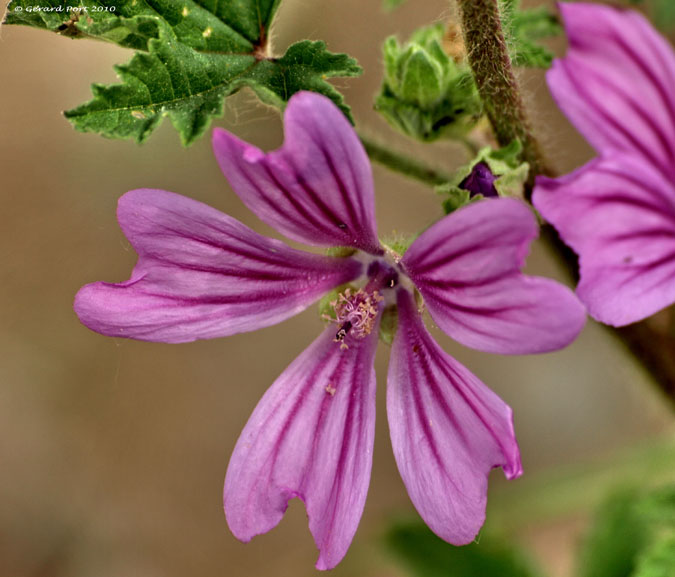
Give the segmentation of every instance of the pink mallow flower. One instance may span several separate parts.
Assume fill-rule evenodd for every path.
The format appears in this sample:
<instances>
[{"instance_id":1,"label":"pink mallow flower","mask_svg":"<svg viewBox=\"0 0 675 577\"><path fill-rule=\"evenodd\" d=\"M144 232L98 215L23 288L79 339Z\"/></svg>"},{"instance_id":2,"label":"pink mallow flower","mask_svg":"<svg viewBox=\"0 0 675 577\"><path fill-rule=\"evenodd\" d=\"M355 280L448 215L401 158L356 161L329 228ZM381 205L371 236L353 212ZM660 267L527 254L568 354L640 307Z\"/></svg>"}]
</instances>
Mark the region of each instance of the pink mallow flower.
<instances>
[{"instance_id":1,"label":"pink mallow flower","mask_svg":"<svg viewBox=\"0 0 675 577\"><path fill-rule=\"evenodd\" d=\"M261 219L295 241L319 247L351 247L352 255L340 257L310 254L261 236L228 216L191 199L160 190L134 190L120 198L118 222L140 257L130 280L120 284L94 283L80 289L74 309L87 327L107 335L173 343L224 336L272 325L305 309L327 291L349 282L334 303L335 321L281 374L257 405L234 450L225 479L224 504L228 523L236 538L246 541L277 526L293 496L305 501L311 531L320 553L316 568L331 569L343 558L359 524L369 486L375 425L375 386L374 357L383 310L398 307L398 329L393 341L388 379L387 408L394 454L411 499L426 523L444 540L460 545L472 542L484 521L488 473L500 466L510 480L523 472L509 407L469 371L442 350L423 326L421 298L437 324L456 341L483 351L511 354L543 352L563 347L574 340L584 323L584 309L570 290L552 280L525 276L520 271L529 245L538 233L531 209L516 199L486 199L459 210L424 231L401 257L380 243L376 231L372 174L369 161L352 127L330 100L312 93L301 93L291 98L285 113L285 144L268 155L221 129L214 132L213 148L223 171L239 197Z\"/></svg>"},{"instance_id":2,"label":"pink mallow flower","mask_svg":"<svg viewBox=\"0 0 675 577\"><path fill-rule=\"evenodd\" d=\"M601 5L576 3L559 5L570 43L566 57L555 62L547 77L549 87L560 108L598 152L598 157L573 173L557 179L539 178L533 196L534 205L557 230L564 241L579 255L580 277L577 293L595 319L606 324L621 326L643 319L675 302L675 55L668 42L655 31L644 17L634 12Z\"/></svg>"}]
</instances>

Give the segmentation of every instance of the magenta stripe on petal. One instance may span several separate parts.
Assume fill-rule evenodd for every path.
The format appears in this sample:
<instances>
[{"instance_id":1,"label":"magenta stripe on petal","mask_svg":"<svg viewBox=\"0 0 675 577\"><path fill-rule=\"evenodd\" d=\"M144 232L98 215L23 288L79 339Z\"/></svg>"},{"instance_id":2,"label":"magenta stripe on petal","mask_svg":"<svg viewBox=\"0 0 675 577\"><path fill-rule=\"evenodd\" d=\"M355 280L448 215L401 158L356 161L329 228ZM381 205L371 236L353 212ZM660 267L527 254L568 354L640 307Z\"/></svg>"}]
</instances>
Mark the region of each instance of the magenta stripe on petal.
<instances>
[{"instance_id":1,"label":"magenta stripe on petal","mask_svg":"<svg viewBox=\"0 0 675 577\"><path fill-rule=\"evenodd\" d=\"M362 341L352 340L347 350L334 341L335 329L329 326L280 376L261 399L240 436L229 464L225 481L224 504L228 523L234 535L243 542L268 531L279 523L291 498L297 497L304 501L308 513L310 529L320 553L316 568L331 569L344 557L356 531L364 506L371 472L375 417L375 376L373 362L377 339L377 329Z\"/></svg>"},{"instance_id":2,"label":"magenta stripe on petal","mask_svg":"<svg viewBox=\"0 0 675 577\"><path fill-rule=\"evenodd\" d=\"M494 393L464 367L443 351L426 330L411 295L405 290L398 291L399 326L393 343L388 376L387 405L389 425L395 458L413 504L429 527L444 540L457 545L465 545L473 540L484 522L489 471L495 467L502 467L507 478L512 479L522 475L520 456L513 428L511 409Z\"/></svg>"},{"instance_id":3,"label":"magenta stripe on petal","mask_svg":"<svg viewBox=\"0 0 675 577\"><path fill-rule=\"evenodd\" d=\"M354 279L361 274L362 264L347 258L331 258L295 250L278 241L261 236L234 219L204 204L166 191L144 189L128 192L119 200L118 219L125 234L140 257L129 281L117 284L98 282L83 287L76 296L75 309L83 324L105 335L163 342L181 342L225 336L269 326L297 314L334 287Z\"/></svg>"},{"instance_id":4,"label":"magenta stripe on petal","mask_svg":"<svg viewBox=\"0 0 675 577\"><path fill-rule=\"evenodd\" d=\"M369 160L355 132L340 110L327 98L316 93L302 92L291 97L285 113L285 141L281 149L267 154L223 130L214 130L213 147L218 161L233 189L248 207L265 222L296 241L319 246L351 246L372 253L382 253L376 233L373 182Z\"/></svg>"},{"instance_id":5,"label":"magenta stripe on petal","mask_svg":"<svg viewBox=\"0 0 675 577\"><path fill-rule=\"evenodd\" d=\"M576 3L572 4L562 3L560 7L569 40L569 46L566 57L556 61L547 75L549 87L558 105L577 128L600 153L623 152L635 154L656 166L670 179L675 178L675 55L666 40L655 31L644 17L637 13L594 4Z\"/></svg>"},{"instance_id":6,"label":"magenta stripe on petal","mask_svg":"<svg viewBox=\"0 0 675 577\"><path fill-rule=\"evenodd\" d=\"M431 227L416 239L405 254L402 263L423 297L434 320L444 332L464 345L484 351L508 354L538 353L562 348L574 340L584 325L585 315L583 307L571 290L552 280L523 275L521 271L530 243L537 235L537 223L531 210L522 202L515 199L502 198L484 200L467 206L449 215Z\"/></svg>"},{"instance_id":7,"label":"magenta stripe on petal","mask_svg":"<svg viewBox=\"0 0 675 577\"><path fill-rule=\"evenodd\" d=\"M532 200L542 215L556 228L565 242L580 255L580 281L577 292L592 316L603 323L620 326L643 319L675 302L675 184L664 177L660 171L638 157L615 153L606 158L598 158L570 175L555 180L538 178Z\"/></svg>"}]
</instances>

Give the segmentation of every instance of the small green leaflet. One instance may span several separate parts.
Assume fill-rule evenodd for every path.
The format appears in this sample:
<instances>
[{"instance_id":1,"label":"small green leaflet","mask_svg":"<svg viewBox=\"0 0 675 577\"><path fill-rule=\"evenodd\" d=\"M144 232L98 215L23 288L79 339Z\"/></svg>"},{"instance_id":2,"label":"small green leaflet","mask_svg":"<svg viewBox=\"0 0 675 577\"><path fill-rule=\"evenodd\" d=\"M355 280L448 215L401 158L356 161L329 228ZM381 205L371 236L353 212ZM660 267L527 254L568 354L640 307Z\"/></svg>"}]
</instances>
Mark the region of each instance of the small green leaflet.
<instances>
[{"instance_id":1,"label":"small green leaflet","mask_svg":"<svg viewBox=\"0 0 675 577\"><path fill-rule=\"evenodd\" d=\"M213 117L222 115L225 97L246 86L250 87L263 102L282 108L293 94L301 90L311 90L329 96L351 120L349 109L340 93L325 80L332 77L357 76L363 71L355 60L347 55L330 53L323 42L304 40L291 45L283 56L275 59L268 54L269 30L281 0L37 0L11 0L3 23L44 29L72 38L90 38L114 43L138 51L128 63L115 68L123 83L112 85L93 84L94 99L64 114L78 131L97 133L110 138L130 138L142 143L158 126L167 115L187 146L206 132Z\"/></svg>"},{"instance_id":2,"label":"small green leaflet","mask_svg":"<svg viewBox=\"0 0 675 577\"><path fill-rule=\"evenodd\" d=\"M544 7L523 10L519 8L521 0L499 0L505 37L514 66L522 67L549 68L553 59L553 53L547 48L538 43L539 40L556 36L562 32L562 27L557 17Z\"/></svg>"}]
</instances>

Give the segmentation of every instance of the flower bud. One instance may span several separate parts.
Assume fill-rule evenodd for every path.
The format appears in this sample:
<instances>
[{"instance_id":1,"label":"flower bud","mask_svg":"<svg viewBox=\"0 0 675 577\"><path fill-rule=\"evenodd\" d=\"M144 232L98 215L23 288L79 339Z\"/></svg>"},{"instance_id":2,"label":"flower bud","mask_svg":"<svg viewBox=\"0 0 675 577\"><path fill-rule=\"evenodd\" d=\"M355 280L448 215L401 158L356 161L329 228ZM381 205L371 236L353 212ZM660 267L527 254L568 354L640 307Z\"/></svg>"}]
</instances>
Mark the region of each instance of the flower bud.
<instances>
[{"instance_id":1,"label":"flower bud","mask_svg":"<svg viewBox=\"0 0 675 577\"><path fill-rule=\"evenodd\" d=\"M494 150L489 147L482 148L476 157L469 163L458 170L451 181L436 188L436 192L443 197L443 204L444 210L447 214L471 202L488 197L506 196L517 197L523 197L523 187L529 173L529 164L520 161L522 146L518 140L514 140L507 146Z\"/></svg>"},{"instance_id":2,"label":"flower bud","mask_svg":"<svg viewBox=\"0 0 675 577\"><path fill-rule=\"evenodd\" d=\"M454 138L462 136L473 126L483 112L470 69L465 65L456 63L443 49L443 26L437 25L417 30L406 45L401 46L395 37L390 37L384 42L383 51L385 68L383 85L375 103L376 108L394 127L408 135L424 141L431 141L441 138Z\"/></svg>"}]
</instances>

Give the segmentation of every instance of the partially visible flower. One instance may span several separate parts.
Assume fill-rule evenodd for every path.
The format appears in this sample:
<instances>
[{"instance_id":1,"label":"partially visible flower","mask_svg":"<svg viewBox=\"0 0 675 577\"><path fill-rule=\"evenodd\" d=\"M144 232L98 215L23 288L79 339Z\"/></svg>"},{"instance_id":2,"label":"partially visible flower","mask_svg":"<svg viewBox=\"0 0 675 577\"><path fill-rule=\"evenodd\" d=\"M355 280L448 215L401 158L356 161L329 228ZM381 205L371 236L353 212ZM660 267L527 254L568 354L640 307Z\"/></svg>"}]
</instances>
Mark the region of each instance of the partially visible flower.
<instances>
[{"instance_id":1,"label":"partially visible flower","mask_svg":"<svg viewBox=\"0 0 675 577\"><path fill-rule=\"evenodd\" d=\"M411 499L428 525L443 539L459 545L472 541L484 521L488 473L501 466L509 479L522 473L510 408L458 362L443 352L423 326L419 303L420 293L437 325L459 342L481 350L510 354L541 352L563 347L574 339L584 323L584 310L571 291L551 280L525 276L519 272L538 225L528 207L516 199L491 199L471 205L438 222L416 239L402 257L379 243L376 232L372 175L367 157L351 125L328 99L308 92L292 97L285 112L285 144L269 155L221 130L214 133L214 152L233 189L255 214L290 238L310 245L351 247L351 255L338 258L305 253L259 235L233 219L201 203L168 192L149 190L130 191L120 199L118 221L140 257L130 280L120 284L96 283L81 288L74 307L83 323L102 334L166 342L179 342L228 335L270 325L299 312L328 290L350 282L333 304L334 321L281 375L262 398L243 431L232 456L225 479L224 502L228 525L243 542L276 526L293 496L306 504L310 529L320 552L317 569L333 568L345 555L363 511L371 471L375 416L375 378L373 362L383 310L398 307L398 329L394 338L388 379L387 406L394 454Z\"/></svg>"},{"instance_id":2,"label":"partially visible flower","mask_svg":"<svg viewBox=\"0 0 675 577\"><path fill-rule=\"evenodd\" d=\"M576 3L560 5L569 41L567 57L556 61L547 76L550 90L561 109L598 152L599 156L577 171L558 179L539 178L533 196L534 205L579 255L580 277L577 293L595 319L607 324L621 326L643 319L675 302L675 55L669 44L637 13L608 6Z\"/></svg>"}]
</instances>

